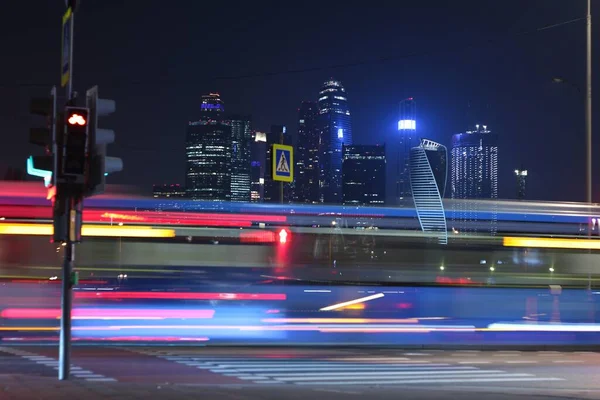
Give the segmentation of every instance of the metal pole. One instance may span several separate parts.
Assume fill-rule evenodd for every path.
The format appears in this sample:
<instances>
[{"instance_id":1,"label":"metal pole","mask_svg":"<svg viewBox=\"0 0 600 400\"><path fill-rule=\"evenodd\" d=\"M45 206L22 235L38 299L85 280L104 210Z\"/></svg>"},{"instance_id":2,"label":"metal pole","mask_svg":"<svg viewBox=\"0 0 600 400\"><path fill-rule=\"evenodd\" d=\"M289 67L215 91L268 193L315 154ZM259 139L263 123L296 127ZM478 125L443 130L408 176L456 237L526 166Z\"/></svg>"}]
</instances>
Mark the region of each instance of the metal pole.
<instances>
[{"instance_id":1,"label":"metal pole","mask_svg":"<svg viewBox=\"0 0 600 400\"><path fill-rule=\"evenodd\" d=\"M72 311L72 273L74 265L75 251L75 245L72 234L74 221L71 215L76 214L77 207L74 203L74 196L64 192L64 186L61 191L61 195L66 197L64 200L66 204L65 211L68 221L68 227L69 233L65 248L62 276L61 307L61 316L59 346L59 380L67 380L70 374ZM68 104L72 100L73 86L73 59L74 25L74 10L73 8L71 14L69 49L69 79L65 88L65 95Z\"/></svg>"},{"instance_id":2,"label":"metal pole","mask_svg":"<svg viewBox=\"0 0 600 400\"><path fill-rule=\"evenodd\" d=\"M586 201L589 206L590 215L591 215L592 195L592 110L592 43L591 26L592 22L591 17L591 0L587 0L587 35L586 46L587 50L586 69L586 86L585 109L586 148ZM591 289L591 268L588 273L588 289ZM591 239L591 227L588 221L588 239Z\"/></svg>"},{"instance_id":3,"label":"metal pole","mask_svg":"<svg viewBox=\"0 0 600 400\"><path fill-rule=\"evenodd\" d=\"M280 204L283 204L284 202L284 183L282 182L280 182ZM283 145L284 143L284 138L283 129L282 132L280 134L280 144Z\"/></svg>"},{"instance_id":4,"label":"metal pole","mask_svg":"<svg viewBox=\"0 0 600 400\"><path fill-rule=\"evenodd\" d=\"M64 258L62 278L62 290L60 338L59 351L59 380L67 380L70 374L71 338L71 321L72 299L72 288L71 275L73 268L75 252L75 244L69 240L66 245Z\"/></svg>"},{"instance_id":5,"label":"metal pole","mask_svg":"<svg viewBox=\"0 0 600 400\"><path fill-rule=\"evenodd\" d=\"M70 101L72 98L73 76L73 52L74 30L74 21L75 13L73 8L71 12L70 34L69 32L70 39L69 43L70 47L69 52L69 79L66 86L66 91L65 93L67 101Z\"/></svg>"},{"instance_id":6,"label":"metal pole","mask_svg":"<svg viewBox=\"0 0 600 400\"><path fill-rule=\"evenodd\" d=\"M586 103L585 107L586 111L585 115L586 123L586 167L587 171L586 176L586 202L592 204L592 112L592 57L591 12L591 0L588 0L587 23L587 51L586 74Z\"/></svg>"}]
</instances>

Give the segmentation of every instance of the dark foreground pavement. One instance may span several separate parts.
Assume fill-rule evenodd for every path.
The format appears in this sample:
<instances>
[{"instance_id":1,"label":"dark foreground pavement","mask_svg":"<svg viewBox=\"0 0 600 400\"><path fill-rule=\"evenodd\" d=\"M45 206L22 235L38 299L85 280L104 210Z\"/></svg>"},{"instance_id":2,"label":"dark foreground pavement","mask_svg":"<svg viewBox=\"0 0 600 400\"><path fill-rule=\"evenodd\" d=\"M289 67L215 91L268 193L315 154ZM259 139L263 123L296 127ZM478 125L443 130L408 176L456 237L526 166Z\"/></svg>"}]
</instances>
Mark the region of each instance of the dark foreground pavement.
<instances>
[{"instance_id":1,"label":"dark foreground pavement","mask_svg":"<svg viewBox=\"0 0 600 400\"><path fill-rule=\"evenodd\" d=\"M95 400L113 399L144 400L150 399L175 400L183 399L198 400L275 400L288 399L292 400L321 399L335 400L350 399L364 399L365 395L373 399L391 400L404 399L444 399L450 397L457 400L468 399L479 400L550 398L558 400L565 399L599 399L600 392L588 391L570 391L561 393L556 391L541 390L534 392L511 390L503 392L461 388L451 389L411 389L396 387L361 387L350 389L339 388L333 389L297 387L292 386L278 387L260 385L251 386L187 385L183 384L165 385L110 383L90 382L77 380L62 382L49 378L14 375L0 376L0 400L57 400L72 399Z\"/></svg>"},{"instance_id":2,"label":"dark foreground pavement","mask_svg":"<svg viewBox=\"0 0 600 400\"><path fill-rule=\"evenodd\" d=\"M73 348L72 373L69 381L57 381L57 349L49 346L0 346L0 400L59 399L224 399L248 400L259 399L363 399L367 397L375 399L496 399L542 398L565 399L600 399L600 352L453 351L382 349L239 348L77 346Z\"/></svg>"}]
</instances>

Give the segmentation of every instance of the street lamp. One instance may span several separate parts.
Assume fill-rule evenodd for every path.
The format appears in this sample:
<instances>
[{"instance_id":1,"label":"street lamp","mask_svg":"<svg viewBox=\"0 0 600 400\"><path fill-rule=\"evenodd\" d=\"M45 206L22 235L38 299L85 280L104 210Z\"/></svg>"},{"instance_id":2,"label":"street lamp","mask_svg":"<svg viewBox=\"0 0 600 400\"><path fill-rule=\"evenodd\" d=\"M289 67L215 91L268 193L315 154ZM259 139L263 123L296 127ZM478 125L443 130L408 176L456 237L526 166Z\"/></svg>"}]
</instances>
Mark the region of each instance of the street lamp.
<instances>
[{"instance_id":1,"label":"street lamp","mask_svg":"<svg viewBox=\"0 0 600 400\"><path fill-rule=\"evenodd\" d=\"M587 55L586 60L586 80L585 103L585 115L586 149L586 171L585 198L587 203L591 206L592 202L592 112L592 59L591 10L591 0L587 0L587 21L586 25L587 29L586 51ZM575 89L581 94L583 94L581 88L577 85L561 77L553 77L552 83L565 84Z\"/></svg>"},{"instance_id":2,"label":"street lamp","mask_svg":"<svg viewBox=\"0 0 600 400\"><path fill-rule=\"evenodd\" d=\"M592 194L592 105L592 37L591 0L587 0L586 33L586 81L585 104L586 160L586 172L585 197L589 207L589 213L591 216ZM565 84L575 88L580 93L582 93L581 89L577 86L560 77L556 77L552 79L554 83ZM591 271L588 272L588 289L591 289ZM591 238L591 227L588 222L588 239Z\"/></svg>"}]
</instances>

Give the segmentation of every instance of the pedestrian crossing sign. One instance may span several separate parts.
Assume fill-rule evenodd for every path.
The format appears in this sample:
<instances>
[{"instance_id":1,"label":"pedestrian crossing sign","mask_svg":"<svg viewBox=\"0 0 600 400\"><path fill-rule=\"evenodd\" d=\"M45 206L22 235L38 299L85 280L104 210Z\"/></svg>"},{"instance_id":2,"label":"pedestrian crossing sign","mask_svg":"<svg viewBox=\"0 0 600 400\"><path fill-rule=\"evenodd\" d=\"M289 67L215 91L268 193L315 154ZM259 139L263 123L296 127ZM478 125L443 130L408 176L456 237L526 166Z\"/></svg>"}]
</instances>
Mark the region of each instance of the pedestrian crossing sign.
<instances>
[{"instance_id":1,"label":"pedestrian crossing sign","mask_svg":"<svg viewBox=\"0 0 600 400\"><path fill-rule=\"evenodd\" d=\"M272 176L274 181L293 182L293 146L274 144L272 150L272 154L274 155L272 163L272 170L273 172Z\"/></svg>"}]
</instances>

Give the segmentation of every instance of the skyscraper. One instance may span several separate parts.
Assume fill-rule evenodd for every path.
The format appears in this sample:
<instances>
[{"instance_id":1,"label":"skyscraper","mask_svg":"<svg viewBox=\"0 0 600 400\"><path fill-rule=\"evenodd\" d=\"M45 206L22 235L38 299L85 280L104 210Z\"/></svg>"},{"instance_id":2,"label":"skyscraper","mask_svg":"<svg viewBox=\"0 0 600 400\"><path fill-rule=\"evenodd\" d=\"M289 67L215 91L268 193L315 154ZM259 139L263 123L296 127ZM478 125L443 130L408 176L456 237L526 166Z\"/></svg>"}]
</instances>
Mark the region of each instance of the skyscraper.
<instances>
[{"instance_id":1,"label":"skyscraper","mask_svg":"<svg viewBox=\"0 0 600 400\"><path fill-rule=\"evenodd\" d=\"M486 125L476 125L474 130L454 135L452 139L452 145L451 182L453 199L469 199L474 201L462 201L454 203L453 228L457 229L465 233L468 229L473 230L470 223L478 219L477 213L482 200L498 199L498 137L490 131ZM493 211L488 232L494 235L497 231L497 211ZM494 201L492 205L492 210L496 210L497 205Z\"/></svg>"},{"instance_id":2,"label":"skyscraper","mask_svg":"<svg viewBox=\"0 0 600 400\"><path fill-rule=\"evenodd\" d=\"M415 100L411 97L400 102L399 109L398 131L399 135L397 168L396 193L397 200L400 202L405 199L411 197L411 192L410 173L409 169L411 149L419 145L417 137L416 106Z\"/></svg>"},{"instance_id":3,"label":"skyscraper","mask_svg":"<svg viewBox=\"0 0 600 400\"><path fill-rule=\"evenodd\" d=\"M231 126L231 201L242 202L246 202L250 201L250 183L251 153L252 134L251 127L251 117L245 116L232 115L225 118L224 123Z\"/></svg>"},{"instance_id":4,"label":"skyscraper","mask_svg":"<svg viewBox=\"0 0 600 400\"><path fill-rule=\"evenodd\" d=\"M524 200L526 197L526 184L528 173L529 172L521 167L521 169L515 169L516 183L516 198L519 200Z\"/></svg>"},{"instance_id":5,"label":"skyscraper","mask_svg":"<svg viewBox=\"0 0 600 400\"><path fill-rule=\"evenodd\" d=\"M413 201L421 227L423 231L436 233L440 244L447 244L447 229L446 218L442 199L445 193L447 177L447 150L445 146L430 140L422 139L420 145L410 150L410 182Z\"/></svg>"},{"instance_id":6,"label":"skyscraper","mask_svg":"<svg viewBox=\"0 0 600 400\"><path fill-rule=\"evenodd\" d=\"M455 134L452 139L452 169L451 174L452 198L459 199L494 199L498 197L498 137L489 130L486 125L476 125L476 129L462 134Z\"/></svg>"},{"instance_id":7,"label":"skyscraper","mask_svg":"<svg viewBox=\"0 0 600 400\"><path fill-rule=\"evenodd\" d=\"M342 145L352 145L351 118L345 89L339 81L331 79L325 82L319 94L318 104L319 112L317 122L320 140L319 158L320 170L320 185L321 189L320 200L325 203L342 203L342 181L341 177L342 161Z\"/></svg>"},{"instance_id":8,"label":"skyscraper","mask_svg":"<svg viewBox=\"0 0 600 400\"><path fill-rule=\"evenodd\" d=\"M264 198L265 170L267 147L266 145L267 137L266 133L256 131L252 133L251 158L252 159L251 166L251 202L262 202Z\"/></svg>"},{"instance_id":9,"label":"skyscraper","mask_svg":"<svg viewBox=\"0 0 600 400\"><path fill-rule=\"evenodd\" d=\"M317 128L317 122L318 110L316 102L310 102L304 101L298 111L298 132L297 145L295 151L295 176L294 201L301 203L319 203L319 132Z\"/></svg>"},{"instance_id":10,"label":"skyscraper","mask_svg":"<svg viewBox=\"0 0 600 400\"><path fill-rule=\"evenodd\" d=\"M231 125L224 122L222 115L224 107L219 94L212 93L202 97L200 119L196 121L190 121L188 125L186 139L186 191L189 198L199 200L211 200L218 201L231 199L231 168L232 132Z\"/></svg>"},{"instance_id":11,"label":"skyscraper","mask_svg":"<svg viewBox=\"0 0 600 400\"><path fill-rule=\"evenodd\" d=\"M342 178L343 204L358 205L381 205L385 204L386 191L386 164L385 145L343 145L343 152Z\"/></svg>"}]
</instances>

